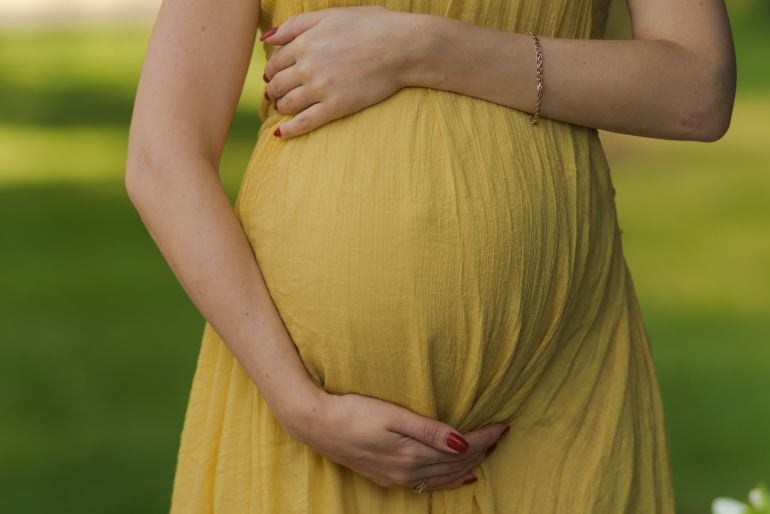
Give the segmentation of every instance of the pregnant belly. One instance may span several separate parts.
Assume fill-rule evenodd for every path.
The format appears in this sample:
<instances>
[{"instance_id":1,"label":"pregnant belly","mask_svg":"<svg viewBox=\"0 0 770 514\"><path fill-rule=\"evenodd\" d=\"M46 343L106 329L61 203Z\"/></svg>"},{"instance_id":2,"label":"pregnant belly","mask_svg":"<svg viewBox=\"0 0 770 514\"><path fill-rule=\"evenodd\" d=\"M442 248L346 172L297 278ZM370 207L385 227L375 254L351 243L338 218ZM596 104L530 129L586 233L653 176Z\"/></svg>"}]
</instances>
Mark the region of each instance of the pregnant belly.
<instances>
[{"instance_id":1,"label":"pregnant belly","mask_svg":"<svg viewBox=\"0 0 770 514\"><path fill-rule=\"evenodd\" d=\"M577 217L584 214L577 202L576 174L589 172L590 162L577 162L573 148L552 143L575 138L572 128L562 123L530 127L525 114L478 99L435 90L410 87L376 105L294 139L278 140L271 135L274 126L289 117L274 115L266 120L235 205L272 297L310 374L331 393L355 392L385 399L463 427L488 422L508 408L532 361L540 355L561 322L560 314L573 265ZM588 131L577 134L587 140Z\"/></svg>"}]
</instances>

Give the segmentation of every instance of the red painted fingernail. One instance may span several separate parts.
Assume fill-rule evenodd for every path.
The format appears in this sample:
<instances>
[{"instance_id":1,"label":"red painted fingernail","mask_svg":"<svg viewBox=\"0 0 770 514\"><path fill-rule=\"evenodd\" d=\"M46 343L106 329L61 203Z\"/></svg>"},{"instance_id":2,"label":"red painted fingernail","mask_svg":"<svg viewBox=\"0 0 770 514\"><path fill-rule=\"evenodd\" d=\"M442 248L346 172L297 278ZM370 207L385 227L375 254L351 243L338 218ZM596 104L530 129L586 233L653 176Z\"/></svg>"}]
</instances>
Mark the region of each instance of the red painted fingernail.
<instances>
[{"instance_id":1,"label":"red painted fingernail","mask_svg":"<svg viewBox=\"0 0 770 514\"><path fill-rule=\"evenodd\" d=\"M279 126L273 133L273 135L277 137L281 137L281 133L280 128Z\"/></svg>"},{"instance_id":2,"label":"red painted fingernail","mask_svg":"<svg viewBox=\"0 0 770 514\"><path fill-rule=\"evenodd\" d=\"M506 427L500 435L498 439L499 440L503 438L508 432L510 430L510 426L506 426Z\"/></svg>"},{"instance_id":3,"label":"red painted fingernail","mask_svg":"<svg viewBox=\"0 0 770 514\"><path fill-rule=\"evenodd\" d=\"M278 108L278 100L280 99L276 99L275 104L274 102L274 107L276 111Z\"/></svg>"},{"instance_id":4,"label":"red painted fingernail","mask_svg":"<svg viewBox=\"0 0 770 514\"><path fill-rule=\"evenodd\" d=\"M278 29L278 27L274 27L265 33L260 37L260 41L264 41L267 38L273 35Z\"/></svg>"},{"instance_id":5,"label":"red painted fingernail","mask_svg":"<svg viewBox=\"0 0 770 514\"><path fill-rule=\"evenodd\" d=\"M266 98L269 102L270 100L270 98L267 91L265 91L264 94L265 100Z\"/></svg>"},{"instance_id":6,"label":"red painted fingernail","mask_svg":"<svg viewBox=\"0 0 770 514\"><path fill-rule=\"evenodd\" d=\"M497 442L493 443L490 447L489 446L485 452L485 456L487 456L491 454L495 449L497 444Z\"/></svg>"},{"instance_id":7,"label":"red painted fingernail","mask_svg":"<svg viewBox=\"0 0 770 514\"><path fill-rule=\"evenodd\" d=\"M451 448L459 452L464 452L469 448L469 444L463 437L458 434L454 433L450 433L447 437L446 444Z\"/></svg>"},{"instance_id":8,"label":"red painted fingernail","mask_svg":"<svg viewBox=\"0 0 770 514\"><path fill-rule=\"evenodd\" d=\"M269 80L265 73L263 71L263 77L262 77L264 82L269 82Z\"/></svg>"},{"instance_id":9,"label":"red painted fingernail","mask_svg":"<svg viewBox=\"0 0 770 514\"><path fill-rule=\"evenodd\" d=\"M462 482L462 485L464 485L476 482L479 479L475 476L472 477Z\"/></svg>"}]
</instances>

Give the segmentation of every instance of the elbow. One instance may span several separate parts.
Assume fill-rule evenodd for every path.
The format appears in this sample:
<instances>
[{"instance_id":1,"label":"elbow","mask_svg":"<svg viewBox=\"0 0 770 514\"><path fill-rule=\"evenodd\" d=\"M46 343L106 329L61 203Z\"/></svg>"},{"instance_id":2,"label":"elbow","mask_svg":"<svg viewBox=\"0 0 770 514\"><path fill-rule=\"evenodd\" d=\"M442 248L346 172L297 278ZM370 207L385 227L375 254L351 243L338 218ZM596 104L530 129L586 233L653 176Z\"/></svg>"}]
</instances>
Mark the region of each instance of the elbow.
<instances>
[{"instance_id":1,"label":"elbow","mask_svg":"<svg viewBox=\"0 0 770 514\"><path fill-rule=\"evenodd\" d=\"M134 206L139 207L139 203L146 195L159 188L168 181L168 175L175 167L167 165L170 157L156 144L152 142L140 142L138 137L135 141L130 138L127 151L125 167L124 182L125 190L129 199Z\"/></svg>"},{"instance_id":2,"label":"elbow","mask_svg":"<svg viewBox=\"0 0 770 514\"><path fill-rule=\"evenodd\" d=\"M129 200L135 205L143 179L147 174L149 168L146 154L143 150L136 148L129 144L126 160L124 179L124 186Z\"/></svg>"},{"instance_id":3,"label":"elbow","mask_svg":"<svg viewBox=\"0 0 770 514\"><path fill-rule=\"evenodd\" d=\"M154 149L147 145L129 145L126 159L124 179L124 188L129 201L140 213L149 202L157 201L157 193L169 186L171 167L163 165L161 158Z\"/></svg>"},{"instance_id":4,"label":"elbow","mask_svg":"<svg viewBox=\"0 0 770 514\"><path fill-rule=\"evenodd\" d=\"M688 119L686 131L688 135L687 139L700 142L715 142L719 140L727 133L731 123L733 102L732 99L725 97L719 97L720 105L714 105L709 108L700 110L693 116Z\"/></svg>"},{"instance_id":5,"label":"elbow","mask_svg":"<svg viewBox=\"0 0 770 514\"><path fill-rule=\"evenodd\" d=\"M715 142L721 139L727 132L729 128L731 120L731 109L720 109L707 113L699 112L695 115L688 118L684 123L685 127L683 131L685 135L684 139L693 141L704 142Z\"/></svg>"},{"instance_id":6,"label":"elbow","mask_svg":"<svg viewBox=\"0 0 770 514\"><path fill-rule=\"evenodd\" d=\"M688 92L688 107L683 115L681 123L683 132L686 139L702 142L715 142L722 138L727 132L730 126L735 98L736 79L735 64L724 66L718 70L709 72L705 78L701 78L694 82L696 88Z\"/></svg>"}]
</instances>

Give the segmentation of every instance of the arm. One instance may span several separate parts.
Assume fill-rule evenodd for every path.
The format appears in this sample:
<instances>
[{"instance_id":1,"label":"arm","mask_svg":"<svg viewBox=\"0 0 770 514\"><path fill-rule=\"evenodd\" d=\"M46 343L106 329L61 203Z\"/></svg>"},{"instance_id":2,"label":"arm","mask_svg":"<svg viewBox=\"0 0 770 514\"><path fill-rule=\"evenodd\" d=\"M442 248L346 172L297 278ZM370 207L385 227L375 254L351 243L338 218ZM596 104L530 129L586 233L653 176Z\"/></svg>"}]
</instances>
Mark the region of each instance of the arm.
<instances>
[{"instance_id":1,"label":"arm","mask_svg":"<svg viewBox=\"0 0 770 514\"><path fill-rule=\"evenodd\" d=\"M280 137L289 138L309 132L330 121L355 112L383 100L404 86L426 87L455 92L531 112L536 104L534 45L529 35L485 28L444 16L401 12L372 6L344 8L337 7L289 16L265 42L277 46L265 66L266 90L281 114L298 113L280 125ZM631 15L634 40L589 40L540 36L544 60L544 88L541 112L544 117L605 130L655 138L712 141L720 138L729 126L735 93L736 63L729 22L723 0L627 0Z\"/></svg>"},{"instance_id":2,"label":"arm","mask_svg":"<svg viewBox=\"0 0 770 514\"><path fill-rule=\"evenodd\" d=\"M540 37L544 68L543 79L542 116L590 127L628 134L668 139L715 141L726 132L730 122L736 86L736 62L728 16L722 0L627 0L631 17L634 40L594 40ZM531 112L536 104L535 53L532 39L526 34L487 29L450 18L431 15L417 15L418 30L413 31L416 40L403 79L403 85L428 87L456 92Z\"/></svg>"},{"instance_id":3,"label":"arm","mask_svg":"<svg viewBox=\"0 0 770 514\"><path fill-rule=\"evenodd\" d=\"M458 449L450 436L452 427L382 400L353 394L330 395L311 380L269 294L252 250L219 179L217 166L244 81L258 24L259 2L254 0L164 0L156 21L138 88L130 129L125 181L127 193L151 235L189 297L241 363L278 420L292 435L319 453L385 486L408 486L430 475L429 488L457 487L484 458L484 451L498 438L505 425L497 422L467 433L467 447Z\"/></svg>"},{"instance_id":4,"label":"arm","mask_svg":"<svg viewBox=\"0 0 770 514\"><path fill-rule=\"evenodd\" d=\"M282 422L288 422L307 405L307 398L319 393L303 365L269 295L248 241L219 180L218 165L227 134L242 88L253 48L259 13L259 1L245 1L167 0L162 3L150 41L137 92L130 130L125 181L127 192L152 237L191 300L227 344Z\"/></svg>"}]
</instances>

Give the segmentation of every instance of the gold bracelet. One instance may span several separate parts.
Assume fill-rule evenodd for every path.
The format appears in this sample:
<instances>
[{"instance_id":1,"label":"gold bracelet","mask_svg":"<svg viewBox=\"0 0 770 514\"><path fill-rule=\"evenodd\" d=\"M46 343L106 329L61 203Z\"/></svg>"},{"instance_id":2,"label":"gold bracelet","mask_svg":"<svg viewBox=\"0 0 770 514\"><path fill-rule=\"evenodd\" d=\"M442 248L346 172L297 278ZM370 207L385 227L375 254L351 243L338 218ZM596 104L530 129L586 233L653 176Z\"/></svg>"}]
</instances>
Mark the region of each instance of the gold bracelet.
<instances>
[{"instance_id":1,"label":"gold bracelet","mask_svg":"<svg viewBox=\"0 0 770 514\"><path fill-rule=\"evenodd\" d=\"M530 121L532 125L536 125L540 116L543 87L543 61L542 50L539 39L532 31L525 32L534 40L536 55L537 93L537 101L534 113L530 114Z\"/></svg>"}]
</instances>

